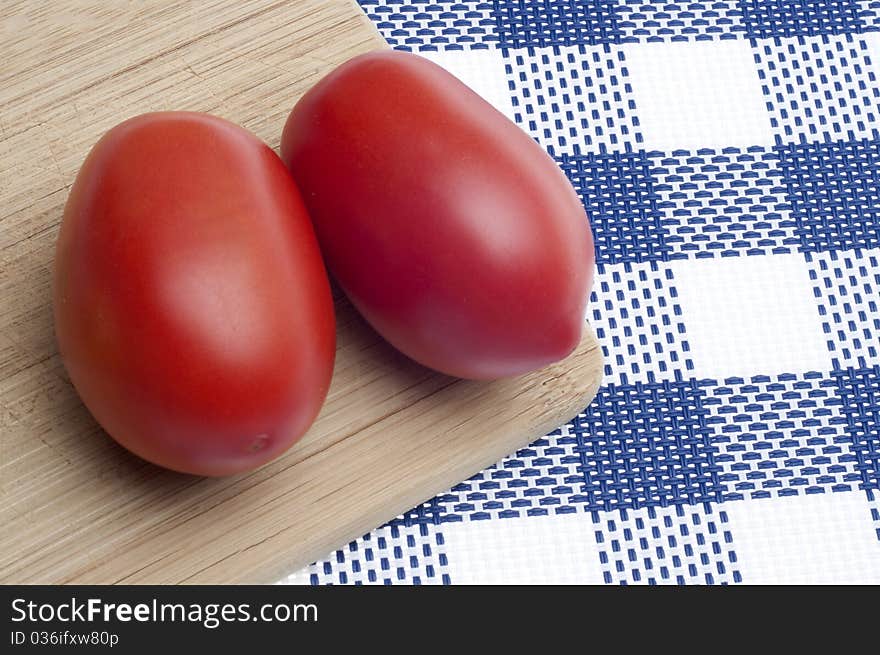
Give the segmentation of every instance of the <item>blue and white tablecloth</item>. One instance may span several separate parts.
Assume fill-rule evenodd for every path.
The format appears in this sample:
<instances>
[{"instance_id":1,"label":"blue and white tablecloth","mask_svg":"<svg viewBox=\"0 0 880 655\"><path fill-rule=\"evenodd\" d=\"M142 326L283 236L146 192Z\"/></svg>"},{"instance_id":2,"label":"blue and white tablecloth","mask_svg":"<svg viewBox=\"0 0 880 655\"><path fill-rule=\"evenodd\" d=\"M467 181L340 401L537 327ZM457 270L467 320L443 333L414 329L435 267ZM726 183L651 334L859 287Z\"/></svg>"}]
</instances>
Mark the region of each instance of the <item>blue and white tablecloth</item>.
<instances>
[{"instance_id":1,"label":"blue and white tablecloth","mask_svg":"<svg viewBox=\"0 0 880 655\"><path fill-rule=\"evenodd\" d=\"M595 401L568 425L286 580L295 583L880 583L880 90L880 1L644 2L640 0L359 0L390 44L433 59L466 82L546 147L580 192L595 230L598 272L589 313L606 355L605 381Z\"/></svg>"}]
</instances>

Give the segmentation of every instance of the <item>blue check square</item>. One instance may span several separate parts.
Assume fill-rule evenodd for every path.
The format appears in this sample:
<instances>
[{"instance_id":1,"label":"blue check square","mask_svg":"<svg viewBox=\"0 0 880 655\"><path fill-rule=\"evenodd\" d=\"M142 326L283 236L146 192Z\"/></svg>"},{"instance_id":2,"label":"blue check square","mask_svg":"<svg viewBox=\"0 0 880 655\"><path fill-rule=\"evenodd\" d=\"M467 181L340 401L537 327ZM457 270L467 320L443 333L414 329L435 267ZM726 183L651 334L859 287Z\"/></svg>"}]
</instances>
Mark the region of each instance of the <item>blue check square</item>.
<instances>
[{"instance_id":1,"label":"blue check square","mask_svg":"<svg viewBox=\"0 0 880 655\"><path fill-rule=\"evenodd\" d=\"M787 199L797 226L794 231L800 242L800 250L807 252L854 249L871 249L880 244L880 140L865 139L860 141L794 144L777 147L781 180L787 188Z\"/></svg>"},{"instance_id":2,"label":"blue check square","mask_svg":"<svg viewBox=\"0 0 880 655\"><path fill-rule=\"evenodd\" d=\"M501 46L509 48L538 47L557 45L594 45L619 42L622 33L618 25L617 0L569 0L565 2L555 2L524 0L495 0L493 4Z\"/></svg>"},{"instance_id":3,"label":"blue check square","mask_svg":"<svg viewBox=\"0 0 880 655\"><path fill-rule=\"evenodd\" d=\"M838 34L848 31L857 31L865 25L861 15L861 8L856 0L746 0L739 3L743 22L746 26L748 37L757 39L775 37L812 36L823 34Z\"/></svg>"},{"instance_id":4,"label":"blue check square","mask_svg":"<svg viewBox=\"0 0 880 655\"><path fill-rule=\"evenodd\" d=\"M653 160L643 152L574 155L562 155L557 162L570 179L581 198L591 221L596 245L597 263L608 264L645 262L665 260L672 254L673 249L658 206L660 199L654 188Z\"/></svg>"},{"instance_id":5,"label":"blue check square","mask_svg":"<svg viewBox=\"0 0 880 655\"><path fill-rule=\"evenodd\" d=\"M721 501L723 494L707 419L711 410L705 405L706 391L694 381L611 385L601 388L593 403L573 421L577 435L577 450L581 457L589 508L595 510L633 509Z\"/></svg>"}]
</instances>

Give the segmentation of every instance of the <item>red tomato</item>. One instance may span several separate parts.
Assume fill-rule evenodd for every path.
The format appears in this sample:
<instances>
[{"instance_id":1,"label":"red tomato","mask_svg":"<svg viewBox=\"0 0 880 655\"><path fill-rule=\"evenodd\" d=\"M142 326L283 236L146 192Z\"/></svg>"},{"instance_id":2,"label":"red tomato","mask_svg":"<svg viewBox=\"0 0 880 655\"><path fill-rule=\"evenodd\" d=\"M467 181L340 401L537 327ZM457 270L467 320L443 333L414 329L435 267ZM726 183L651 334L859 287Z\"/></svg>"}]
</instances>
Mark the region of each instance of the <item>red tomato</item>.
<instances>
[{"instance_id":1,"label":"red tomato","mask_svg":"<svg viewBox=\"0 0 880 655\"><path fill-rule=\"evenodd\" d=\"M594 261L592 234L582 204L564 174L533 139L454 77L428 60L408 53L383 51L354 58L323 79L297 103L287 121L282 137L282 156L302 191L328 266L359 311L391 344L420 363L454 376L481 379L510 376L542 367L571 353L581 338Z\"/></svg>"},{"instance_id":2,"label":"red tomato","mask_svg":"<svg viewBox=\"0 0 880 655\"><path fill-rule=\"evenodd\" d=\"M195 112L143 114L112 129L97 143L82 166L67 202L57 246L54 295L55 323L60 350L73 383L90 411L113 438L139 456L170 469L201 475L224 475L255 468L290 447L312 424L328 391L335 351L335 327L330 289L314 233L296 185L272 150L247 131L224 120Z\"/></svg>"}]
</instances>

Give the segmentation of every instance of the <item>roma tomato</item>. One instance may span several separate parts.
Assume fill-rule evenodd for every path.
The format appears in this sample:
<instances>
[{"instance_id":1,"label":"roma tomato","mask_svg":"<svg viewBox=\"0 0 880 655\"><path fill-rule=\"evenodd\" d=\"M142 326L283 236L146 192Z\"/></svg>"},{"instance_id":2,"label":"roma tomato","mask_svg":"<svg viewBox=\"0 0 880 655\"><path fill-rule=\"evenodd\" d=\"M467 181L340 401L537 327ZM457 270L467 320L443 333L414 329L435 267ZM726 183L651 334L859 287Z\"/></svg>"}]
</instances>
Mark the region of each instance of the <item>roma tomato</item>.
<instances>
[{"instance_id":1,"label":"roma tomato","mask_svg":"<svg viewBox=\"0 0 880 655\"><path fill-rule=\"evenodd\" d=\"M279 455L308 430L328 391L335 351L334 315L329 285L314 233L295 183L272 150L247 131L224 120L204 114L177 112L142 115L114 127L95 145L78 174L67 201L57 246L54 291L55 327L60 350L73 383L92 414L116 441L145 459L174 470L201 475L224 475L251 469Z\"/></svg>"},{"instance_id":2,"label":"roma tomato","mask_svg":"<svg viewBox=\"0 0 880 655\"><path fill-rule=\"evenodd\" d=\"M411 54L388 51L362 55L339 67L304 95L289 115L282 137L282 156L302 191L328 266L359 311L389 342L416 361L447 374L480 380L524 373L563 358L577 346L582 333L594 259L592 235L582 204L564 174L534 140L453 76L427 60Z\"/></svg>"}]
</instances>

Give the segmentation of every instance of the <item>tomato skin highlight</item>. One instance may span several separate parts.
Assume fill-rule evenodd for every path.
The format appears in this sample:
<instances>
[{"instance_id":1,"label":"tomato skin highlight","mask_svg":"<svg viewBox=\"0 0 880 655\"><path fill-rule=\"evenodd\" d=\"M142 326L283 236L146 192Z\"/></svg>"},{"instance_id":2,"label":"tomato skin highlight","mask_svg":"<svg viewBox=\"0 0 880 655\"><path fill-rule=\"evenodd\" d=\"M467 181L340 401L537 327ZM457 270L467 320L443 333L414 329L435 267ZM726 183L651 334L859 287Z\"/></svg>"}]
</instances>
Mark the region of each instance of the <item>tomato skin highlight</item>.
<instances>
[{"instance_id":1,"label":"tomato skin highlight","mask_svg":"<svg viewBox=\"0 0 880 655\"><path fill-rule=\"evenodd\" d=\"M246 130L215 116L186 112L162 112L135 117L108 131L93 148L79 172L66 204L56 252L54 286L55 329L60 351L74 386L95 418L117 442L143 458L175 471L208 476L226 475L252 469L280 455L304 434L316 417L328 391L335 354L335 324L329 284L312 227L295 183L273 151Z\"/></svg>"},{"instance_id":2,"label":"tomato skin highlight","mask_svg":"<svg viewBox=\"0 0 880 655\"><path fill-rule=\"evenodd\" d=\"M356 57L335 70L304 95L289 115L282 137L282 157L302 191L329 269L362 315L389 342L411 358L438 371L463 378L488 379L511 376L534 370L568 356L580 341L593 274L594 255L592 234L582 203L566 177L539 144L452 75L426 59L404 52L382 51Z\"/></svg>"}]
</instances>

